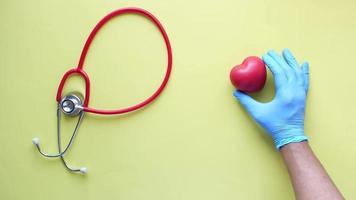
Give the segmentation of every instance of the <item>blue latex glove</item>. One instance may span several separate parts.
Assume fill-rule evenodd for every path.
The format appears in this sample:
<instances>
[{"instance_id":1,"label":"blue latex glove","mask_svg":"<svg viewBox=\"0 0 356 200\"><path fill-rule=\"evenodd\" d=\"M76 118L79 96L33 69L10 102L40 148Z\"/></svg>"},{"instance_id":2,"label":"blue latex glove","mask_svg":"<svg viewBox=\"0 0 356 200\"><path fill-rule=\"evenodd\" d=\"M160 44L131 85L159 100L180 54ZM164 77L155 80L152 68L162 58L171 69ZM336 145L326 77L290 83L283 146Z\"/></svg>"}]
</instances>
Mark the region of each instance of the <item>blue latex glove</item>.
<instances>
[{"instance_id":1,"label":"blue latex glove","mask_svg":"<svg viewBox=\"0 0 356 200\"><path fill-rule=\"evenodd\" d=\"M278 150L283 146L290 143L305 141L308 139L304 134L304 118L305 106L309 82L309 64L306 62L300 66L292 54L288 49L283 49L283 58L274 51L270 51L262 57L265 63L274 76L275 82L275 89L276 93L274 98L271 102L265 103L258 102L246 94L238 90L234 92L234 95L259 125L263 127L273 139L276 147Z\"/></svg>"}]
</instances>

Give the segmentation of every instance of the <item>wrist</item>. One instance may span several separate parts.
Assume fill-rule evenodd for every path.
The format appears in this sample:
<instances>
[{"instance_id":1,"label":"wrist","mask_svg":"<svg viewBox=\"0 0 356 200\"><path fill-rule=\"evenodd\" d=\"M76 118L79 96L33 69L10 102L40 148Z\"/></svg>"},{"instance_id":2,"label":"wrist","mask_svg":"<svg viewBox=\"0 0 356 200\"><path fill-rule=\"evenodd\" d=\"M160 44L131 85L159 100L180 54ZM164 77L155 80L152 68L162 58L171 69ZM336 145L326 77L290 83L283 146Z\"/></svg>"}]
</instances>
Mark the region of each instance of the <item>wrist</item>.
<instances>
[{"instance_id":1,"label":"wrist","mask_svg":"<svg viewBox=\"0 0 356 200\"><path fill-rule=\"evenodd\" d=\"M288 131L284 131L277 134L273 136L274 143L277 150L279 150L284 146L291 143L297 143L305 141L309 140L308 139L305 135L303 129L289 129Z\"/></svg>"},{"instance_id":2,"label":"wrist","mask_svg":"<svg viewBox=\"0 0 356 200\"><path fill-rule=\"evenodd\" d=\"M308 138L304 135L297 135L299 136L294 136L290 137L277 140L274 140L275 146L277 150L279 150L283 147L289 144L293 143L297 143L301 142L308 141Z\"/></svg>"},{"instance_id":3,"label":"wrist","mask_svg":"<svg viewBox=\"0 0 356 200\"><path fill-rule=\"evenodd\" d=\"M287 144L280 148L280 151L282 155L288 153L296 152L300 152L301 150L305 151L305 149L310 149L308 142L309 141L302 141L304 142L292 143Z\"/></svg>"}]
</instances>

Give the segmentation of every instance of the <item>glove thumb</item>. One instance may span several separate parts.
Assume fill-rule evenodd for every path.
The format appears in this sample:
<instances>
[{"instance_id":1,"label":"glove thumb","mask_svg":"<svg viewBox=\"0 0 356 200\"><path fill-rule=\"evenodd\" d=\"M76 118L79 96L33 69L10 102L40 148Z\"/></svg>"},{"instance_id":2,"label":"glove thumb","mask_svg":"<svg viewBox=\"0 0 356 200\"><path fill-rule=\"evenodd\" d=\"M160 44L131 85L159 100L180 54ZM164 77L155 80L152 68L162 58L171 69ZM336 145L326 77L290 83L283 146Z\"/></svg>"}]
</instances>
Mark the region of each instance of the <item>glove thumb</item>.
<instances>
[{"instance_id":1,"label":"glove thumb","mask_svg":"<svg viewBox=\"0 0 356 200\"><path fill-rule=\"evenodd\" d=\"M251 97L245 93L238 90L236 90L233 94L236 98L245 108L249 113L254 113L253 110L258 109L261 103L258 102Z\"/></svg>"}]
</instances>

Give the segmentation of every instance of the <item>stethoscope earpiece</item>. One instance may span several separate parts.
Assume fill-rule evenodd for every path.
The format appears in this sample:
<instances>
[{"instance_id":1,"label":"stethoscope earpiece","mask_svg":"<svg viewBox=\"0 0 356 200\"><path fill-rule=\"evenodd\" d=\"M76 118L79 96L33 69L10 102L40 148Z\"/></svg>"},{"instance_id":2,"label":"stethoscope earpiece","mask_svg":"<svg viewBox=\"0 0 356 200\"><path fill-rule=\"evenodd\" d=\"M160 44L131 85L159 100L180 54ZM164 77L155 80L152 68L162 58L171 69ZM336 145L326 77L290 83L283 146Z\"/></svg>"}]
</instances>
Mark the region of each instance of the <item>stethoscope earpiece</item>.
<instances>
[{"instance_id":1,"label":"stethoscope earpiece","mask_svg":"<svg viewBox=\"0 0 356 200\"><path fill-rule=\"evenodd\" d=\"M86 167L82 167L81 166L80 171L82 174L86 174L88 170L87 169Z\"/></svg>"},{"instance_id":2,"label":"stethoscope earpiece","mask_svg":"<svg viewBox=\"0 0 356 200\"><path fill-rule=\"evenodd\" d=\"M40 141L38 137L34 137L32 140L32 143L35 145L39 145Z\"/></svg>"},{"instance_id":3,"label":"stethoscope earpiece","mask_svg":"<svg viewBox=\"0 0 356 200\"><path fill-rule=\"evenodd\" d=\"M42 151L40 147L40 140L36 137L32 139L32 142L36 147L40 154L49 158L60 158L65 167L72 172L78 172L84 174L88 171L86 167L77 168L73 168L68 165L64 158L67 151L71 146L78 131L79 126L84 116L84 112L106 115L114 115L128 113L142 108L150 103L158 97L165 87L169 79L172 68L172 62L173 64L171 45L167 34L162 25L156 17L146 10L139 8L130 7L116 10L110 13L100 20L91 32L83 48L77 67L69 70L63 76L58 87L56 99L57 103L57 120L58 154L47 154ZM119 15L125 14L130 13L142 15L151 21L158 29L162 35L166 46L167 54L167 69L163 80L157 90L153 94L143 101L132 106L124 108L111 110L105 110L89 107L90 91L90 80L88 74L84 71L83 67L86 56L90 46L95 36L102 26L111 19ZM79 116L77 123L70 139L64 150L62 150L61 143L61 132L60 126L61 114L72 117ZM63 97L62 98L62 93L66 80L73 74L79 75L85 80L85 97L77 93L72 93Z\"/></svg>"}]
</instances>

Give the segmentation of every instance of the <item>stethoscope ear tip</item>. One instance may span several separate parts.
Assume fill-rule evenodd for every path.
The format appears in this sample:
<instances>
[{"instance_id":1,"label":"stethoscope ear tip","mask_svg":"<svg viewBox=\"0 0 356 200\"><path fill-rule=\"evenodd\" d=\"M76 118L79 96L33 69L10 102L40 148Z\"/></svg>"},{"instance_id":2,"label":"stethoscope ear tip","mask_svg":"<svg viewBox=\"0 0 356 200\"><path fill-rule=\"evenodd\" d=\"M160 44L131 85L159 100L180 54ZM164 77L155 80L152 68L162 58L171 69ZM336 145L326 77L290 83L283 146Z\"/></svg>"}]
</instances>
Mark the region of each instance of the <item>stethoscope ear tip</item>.
<instances>
[{"instance_id":1,"label":"stethoscope ear tip","mask_svg":"<svg viewBox=\"0 0 356 200\"><path fill-rule=\"evenodd\" d=\"M32 139L32 143L35 145L39 145L40 141L38 137L36 137Z\"/></svg>"},{"instance_id":2,"label":"stethoscope ear tip","mask_svg":"<svg viewBox=\"0 0 356 200\"><path fill-rule=\"evenodd\" d=\"M88 171L89 170L85 167L81 167L79 170L82 174L86 174Z\"/></svg>"}]
</instances>

